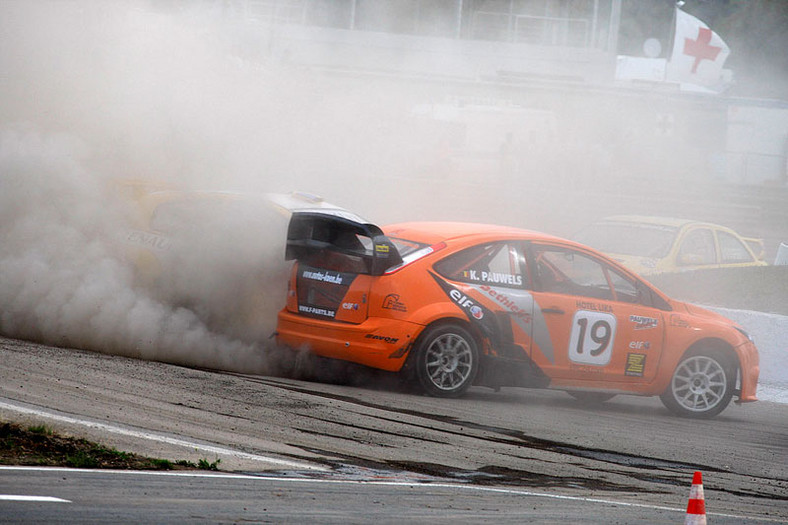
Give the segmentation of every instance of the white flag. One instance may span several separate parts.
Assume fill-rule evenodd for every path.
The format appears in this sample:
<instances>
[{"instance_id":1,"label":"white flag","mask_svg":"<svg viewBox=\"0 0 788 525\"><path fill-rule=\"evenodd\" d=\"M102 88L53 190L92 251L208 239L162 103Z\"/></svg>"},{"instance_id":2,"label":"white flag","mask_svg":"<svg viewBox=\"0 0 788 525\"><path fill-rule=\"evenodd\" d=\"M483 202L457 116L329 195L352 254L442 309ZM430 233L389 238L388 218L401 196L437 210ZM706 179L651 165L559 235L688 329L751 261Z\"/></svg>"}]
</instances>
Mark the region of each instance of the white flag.
<instances>
[{"instance_id":1,"label":"white flag","mask_svg":"<svg viewBox=\"0 0 788 525\"><path fill-rule=\"evenodd\" d=\"M666 71L668 80L708 87L720 87L723 82L723 65L730 53L729 48L721 38L699 19L676 8L676 27L672 55Z\"/></svg>"}]
</instances>

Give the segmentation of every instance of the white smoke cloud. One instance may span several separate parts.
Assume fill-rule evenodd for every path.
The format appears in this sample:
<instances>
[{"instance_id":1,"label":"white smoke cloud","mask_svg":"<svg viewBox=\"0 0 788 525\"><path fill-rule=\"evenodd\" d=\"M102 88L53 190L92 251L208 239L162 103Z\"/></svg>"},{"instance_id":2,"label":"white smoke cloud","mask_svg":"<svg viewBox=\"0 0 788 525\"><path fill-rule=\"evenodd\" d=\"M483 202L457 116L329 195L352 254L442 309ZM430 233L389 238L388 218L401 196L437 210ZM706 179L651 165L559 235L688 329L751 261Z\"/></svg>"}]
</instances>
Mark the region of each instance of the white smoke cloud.
<instances>
[{"instance_id":1,"label":"white smoke cloud","mask_svg":"<svg viewBox=\"0 0 788 525\"><path fill-rule=\"evenodd\" d=\"M409 104L400 100L396 90L371 89L362 82L322 78L263 57L254 62L239 58L235 28L210 11L153 9L141 2L40 1L0 3L0 164L0 334L104 352L191 365L254 372L276 372L280 365L269 337L275 328L277 311L284 305L288 265L283 259L286 221L263 208L239 217L201 216L194 229L182 232L169 253L158 254L163 268L151 277L125 240L133 229L149 227L150 210L140 212L137 200L117 182L125 180L149 181L162 187L189 190L238 190L247 194L306 190L351 208L347 199L364 194L371 186L360 181L371 172L380 177L398 170L408 157L390 138L408 139L408 133L391 125ZM362 212L383 211L379 199L360 199Z\"/></svg>"},{"instance_id":2,"label":"white smoke cloud","mask_svg":"<svg viewBox=\"0 0 788 525\"><path fill-rule=\"evenodd\" d=\"M133 284L133 268L122 256L121 233L127 226L123 201L115 201L100 180L84 168L75 156L75 141L64 136L43 137L34 131L5 128L0 135L0 274L0 332L12 336L136 357L228 369L265 370L266 364L262 349L211 330L192 311L159 301Z\"/></svg>"},{"instance_id":3,"label":"white smoke cloud","mask_svg":"<svg viewBox=\"0 0 788 525\"><path fill-rule=\"evenodd\" d=\"M151 289L138 286L139 274L122 239L134 224L134 202L117 197L115 182L124 178L147 179L181 188L274 190L289 191L297 184L271 153L285 146L277 122L285 126L280 102L289 82L230 60L216 32L193 22L184 25L165 13L150 13L136 4L80 2L7 2L0 6L0 70L9 73L0 78L0 225L0 334L156 360L243 371L272 371L263 342L274 329L276 311L284 304L285 267L282 222L260 224L268 215L256 217L257 230L212 220L202 225L200 243L181 245L178 257Z\"/></svg>"}]
</instances>

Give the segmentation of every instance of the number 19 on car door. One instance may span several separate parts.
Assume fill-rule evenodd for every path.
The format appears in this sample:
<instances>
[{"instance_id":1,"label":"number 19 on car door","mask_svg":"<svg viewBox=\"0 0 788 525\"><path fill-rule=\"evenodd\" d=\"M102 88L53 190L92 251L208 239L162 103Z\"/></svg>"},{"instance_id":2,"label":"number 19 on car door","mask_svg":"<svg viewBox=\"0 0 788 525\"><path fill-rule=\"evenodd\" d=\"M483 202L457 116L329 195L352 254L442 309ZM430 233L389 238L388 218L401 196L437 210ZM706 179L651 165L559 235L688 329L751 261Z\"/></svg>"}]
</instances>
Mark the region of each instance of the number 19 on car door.
<instances>
[{"instance_id":1,"label":"number 19 on car door","mask_svg":"<svg viewBox=\"0 0 788 525\"><path fill-rule=\"evenodd\" d=\"M574 315L568 351L569 359L575 363L596 366L605 366L610 362L615 339L616 323L616 318L613 314L601 312L584 310L577 310Z\"/></svg>"}]
</instances>

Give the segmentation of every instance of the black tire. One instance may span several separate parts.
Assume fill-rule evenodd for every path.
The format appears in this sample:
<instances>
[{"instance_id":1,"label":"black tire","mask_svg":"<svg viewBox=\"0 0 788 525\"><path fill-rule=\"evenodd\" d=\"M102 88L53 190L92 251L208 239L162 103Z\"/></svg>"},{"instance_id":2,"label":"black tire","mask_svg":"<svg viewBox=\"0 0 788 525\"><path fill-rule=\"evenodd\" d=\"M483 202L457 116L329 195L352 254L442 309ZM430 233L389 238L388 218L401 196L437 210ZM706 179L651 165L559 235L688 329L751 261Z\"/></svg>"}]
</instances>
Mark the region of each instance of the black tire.
<instances>
[{"instance_id":1,"label":"black tire","mask_svg":"<svg viewBox=\"0 0 788 525\"><path fill-rule=\"evenodd\" d=\"M580 402L587 405L594 405L603 403L613 398L616 394L601 392L579 391L567 391L568 394Z\"/></svg>"},{"instance_id":2,"label":"black tire","mask_svg":"<svg viewBox=\"0 0 788 525\"><path fill-rule=\"evenodd\" d=\"M736 368L729 365L729 360L723 358L720 353L707 350L703 350L689 354L683 358L674 371L669 385L660 397L664 405L672 412L680 417L703 418L711 418L723 411L731 401L734 392L736 379Z\"/></svg>"},{"instance_id":3,"label":"black tire","mask_svg":"<svg viewBox=\"0 0 788 525\"><path fill-rule=\"evenodd\" d=\"M478 372L480 364L477 342L467 330L457 324L446 324L429 327L420 337L415 349L415 375L421 387L429 396L449 398L459 397L472 385Z\"/></svg>"}]
</instances>

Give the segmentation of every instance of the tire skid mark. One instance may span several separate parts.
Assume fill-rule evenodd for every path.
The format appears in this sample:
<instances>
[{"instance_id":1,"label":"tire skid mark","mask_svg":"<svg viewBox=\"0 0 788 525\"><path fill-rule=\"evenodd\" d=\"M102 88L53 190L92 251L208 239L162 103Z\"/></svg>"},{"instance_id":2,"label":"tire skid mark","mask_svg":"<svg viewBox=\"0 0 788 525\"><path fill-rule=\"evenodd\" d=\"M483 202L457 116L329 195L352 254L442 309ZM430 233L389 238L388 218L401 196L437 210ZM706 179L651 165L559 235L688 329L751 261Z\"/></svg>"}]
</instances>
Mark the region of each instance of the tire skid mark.
<instances>
[{"instance_id":1,"label":"tire skid mark","mask_svg":"<svg viewBox=\"0 0 788 525\"><path fill-rule=\"evenodd\" d=\"M480 424L460 419L374 403L350 396L314 390L271 378L230 373L248 380L306 395L316 396L376 410L439 422L454 427L463 427L462 431L411 422L406 424L417 428L512 446L522 447L637 469L633 471L620 472L610 469L596 469L589 465L579 464L584 469L627 476L652 484L682 487L686 485L686 473L696 470L737 475L725 469L708 465L667 460L597 448L586 447L548 440L528 435L519 430ZM625 491L638 490L642 488L588 479L551 476L497 466L489 466L470 472L441 465L427 468L425 463L394 461L385 463L387 468L403 468L410 471L423 472L440 477L465 478L477 484L493 483L502 484L526 484L530 486L554 486L579 487ZM766 492L740 491L721 488L714 489L738 496L788 501L788 496ZM392 418L374 414L363 414L383 421L403 423L402 419ZM467 428L491 434L486 436L468 434ZM378 433L382 431L365 427L358 428ZM760 478L766 481L780 481L769 478ZM650 490L653 494L663 492L658 490ZM419 439L406 434L408 438ZM540 459L535 461L547 462Z\"/></svg>"}]
</instances>

